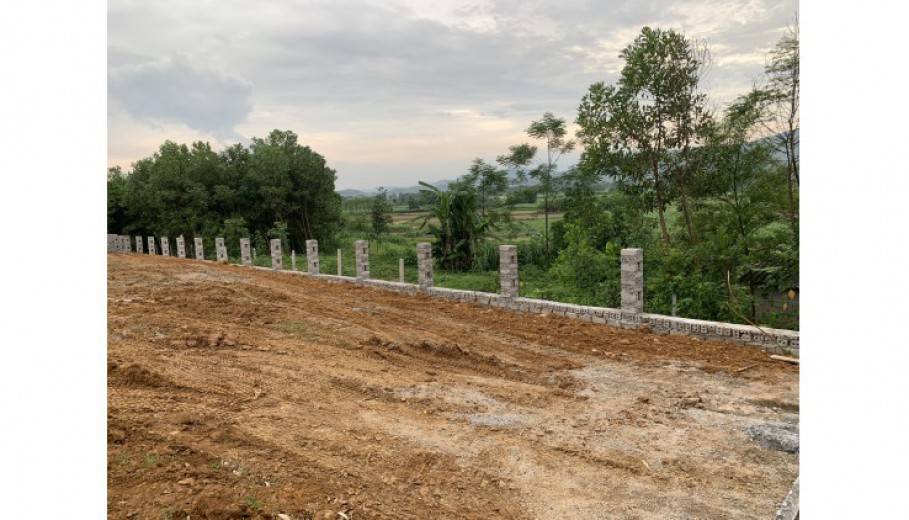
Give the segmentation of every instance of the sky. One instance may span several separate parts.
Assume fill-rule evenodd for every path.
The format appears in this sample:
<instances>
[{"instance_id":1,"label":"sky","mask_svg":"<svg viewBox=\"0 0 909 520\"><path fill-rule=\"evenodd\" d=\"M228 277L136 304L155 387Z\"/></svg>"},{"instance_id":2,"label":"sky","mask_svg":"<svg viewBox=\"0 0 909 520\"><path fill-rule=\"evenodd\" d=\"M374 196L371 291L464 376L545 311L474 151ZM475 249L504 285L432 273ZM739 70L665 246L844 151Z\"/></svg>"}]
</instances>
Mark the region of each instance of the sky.
<instances>
[{"instance_id":1,"label":"sky","mask_svg":"<svg viewBox=\"0 0 909 520\"><path fill-rule=\"evenodd\" d=\"M134 161L152 155L165 140L187 143L206 140L217 150L265 136L273 129L292 130L337 171L336 189L415 185L418 180L431 181L460 177L476 156L491 162L512 145L530 141L524 130L548 110L572 123L580 100L593 82L615 83L624 62L617 56L645 26L674 29L707 45L712 65L700 85L716 110L747 90L762 73L766 56L797 14L798 1L732 0L607 0L571 1L398 0L382 2L349 0L307 1L108 1L108 166L120 165L127 172ZM577 152L563 159L563 167L577 161Z\"/></svg>"}]
</instances>

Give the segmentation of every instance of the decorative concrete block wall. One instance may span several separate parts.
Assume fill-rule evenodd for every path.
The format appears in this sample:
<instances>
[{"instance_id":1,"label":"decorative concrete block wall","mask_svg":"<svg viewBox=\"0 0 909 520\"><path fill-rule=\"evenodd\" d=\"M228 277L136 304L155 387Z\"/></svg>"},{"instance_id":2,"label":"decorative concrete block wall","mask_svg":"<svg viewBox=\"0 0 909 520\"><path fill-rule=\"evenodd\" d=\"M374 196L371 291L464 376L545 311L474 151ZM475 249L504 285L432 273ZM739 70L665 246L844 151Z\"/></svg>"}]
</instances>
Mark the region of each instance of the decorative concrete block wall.
<instances>
[{"instance_id":1,"label":"decorative concrete block wall","mask_svg":"<svg viewBox=\"0 0 909 520\"><path fill-rule=\"evenodd\" d=\"M320 265L318 247L318 240L307 240L306 243L307 269L307 273L311 275L318 275L320 271Z\"/></svg>"},{"instance_id":2,"label":"decorative concrete block wall","mask_svg":"<svg viewBox=\"0 0 909 520\"><path fill-rule=\"evenodd\" d=\"M247 266L252 265L251 248L250 238L241 238L240 241L241 263Z\"/></svg>"},{"instance_id":3,"label":"decorative concrete block wall","mask_svg":"<svg viewBox=\"0 0 909 520\"><path fill-rule=\"evenodd\" d=\"M194 237L194 246L196 258L198 260L205 260L204 253L203 237Z\"/></svg>"},{"instance_id":4,"label":"decorative concrete block wall","mask_svg":"<svg viewBox=\"0 0 909 520\"><path fill-rule=\"evenodd\" d=\"M148 236L148 254L151 255L157 255L155 237L153 236Z\"/></svg>"},{"instance_id":5,"label":"decorative concrete block wall","mask_svg":"<svg viewBox=\"0 0 909 520\"><path fill-rule=\"evenodd\" d=\"M107 251L108 253L112 253L117 251L117 247L116 242L115 235L111 234L107 234Z\"/></svg>"},{"instance_id":6,"label":"decorative concrete block wall","mask_svg":"<svg viewBox=\"0 0 909 520\"><path fill-rule=\"evenodd\" d=\"M135 238L136 248L136 252L140 254L144 253L143 240L144 239L140 236L136 236Z\"/></svg>"},{"instance_id":7,"label":"decorative concrete block wall","mask_svg":"<svg viewBox=\"0 0 909 520\"><path fill-rule=\"evenodd\" d=\"M623 311L637 313L642 313L644 309L644 298L643 249L635 248L621 249L621 307Z\"/></svg>"},{"instance_id":8,"label":"decorative concrete block wall","mask_svg":"<svg viewBox=\"0 0 909 520\"><path fill-rule=\"evenodd\" d=\"M282 260L281 239L272 239L270 242L270 246L272 266L272 270L279 271L283 269L282 264Z\"/></svg>"},{"instance_id":9,"label":"decorative concrete block wall","mask_svg":"<svg viewBox=\"0 0 909 520\"><path fill-rule=\"evenodd\" d=\"M519 296L518 262L517 255L517 246L513 245L503 245L499 247L500 265L500 294L504 297L515 298Z\"/></svg>"},{"instance_id":10,"label":"decorative concrete block wall","mask_svg":"<svg viewBox=\"0 0 909 520\"><path fill-rule=\"evenodd\" d=\"M177 250L177 254L178 258L182 258L185 259L186 257L185 238L181 235L176 238Z\"/></svg>"},{"instance_id":11,"label":"decorative concrete block wall","mask_svg":"<svg viewBox=\"0 0 909 520\"><path fill-rule=\"evenodd\" d=\"M228 263L228 256L224 238L215 238L216 254L216 258L218 263Z\"/></svg>"},{"instance_id":12,"label":"decorative concrete block wall","mask_svg":"<svg viewBox=\"0 0 909 520\"><path fill-rule=\"evenodd\" d=\"M368 242L363 240L358 240L355 244L356 268L356 278L358 282L369 278L369 261Z\"/></svg>"},{"instance_id":13,"label":"decorative concrete block wall","mask_svg":"<svg viewBox=\"0 0 909 520\"><path fill-rule=\"evenodd\" d=\"M431 243L417 243L418 279L420 288L428 288L434 286L434 282L432 260L432 254Z\"/></svg>"},{"instance_id":14,"label":"decorative concrete block wall","mask_svg":"<svg viewBox=\"0 0 909 520\"><path fill-rule=\"evenodd\" d=\"M163 256L170 256L169 241L168 237L164 236L162 236L160 240L161 242L161 251Z\"/></svg>"}]
</instances>

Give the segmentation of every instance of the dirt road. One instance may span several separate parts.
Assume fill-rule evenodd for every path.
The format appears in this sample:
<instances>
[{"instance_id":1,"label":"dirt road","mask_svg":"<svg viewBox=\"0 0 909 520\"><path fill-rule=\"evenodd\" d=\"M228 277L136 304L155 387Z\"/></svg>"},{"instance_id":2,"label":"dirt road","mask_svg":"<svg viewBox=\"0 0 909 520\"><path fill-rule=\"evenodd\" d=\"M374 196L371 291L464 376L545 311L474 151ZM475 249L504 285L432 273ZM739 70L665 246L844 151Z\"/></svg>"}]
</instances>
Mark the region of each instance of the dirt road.
<instances>
[{"instance_id":1,"label":"dirt road","mask_svg":"<svg viewBox=\"0 0 909 520\"><path fill-rule=\"evenodd\" d=\"M240 267L140 255L108 254L108 506L110 518L303 518L334 519L405 518L529 518L564 519L771 518L798 472L798 455L768 449L750 438L744 428L765 423L798 423L798 368L774 361L761 349L680 337L634 332L552 316L526 316L472 304L458 304Z\"/></svg>"}]
</instances>

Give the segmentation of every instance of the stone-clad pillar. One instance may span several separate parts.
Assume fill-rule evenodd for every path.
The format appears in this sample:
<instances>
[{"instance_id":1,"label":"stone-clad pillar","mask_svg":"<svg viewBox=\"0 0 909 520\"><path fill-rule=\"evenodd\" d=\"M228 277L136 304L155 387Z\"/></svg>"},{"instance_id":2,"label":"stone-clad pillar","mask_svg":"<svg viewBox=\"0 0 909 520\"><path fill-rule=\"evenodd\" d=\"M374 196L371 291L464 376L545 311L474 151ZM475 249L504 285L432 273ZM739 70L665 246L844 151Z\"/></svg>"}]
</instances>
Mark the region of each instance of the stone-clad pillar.
<instances>
[{"instance_id":1,"label":"stone-clad pillar","mask_svg":"<svg viewBox=\"0 0 909 520\"><path fill-rule=\"evenodd\" d=\"M226 246L223 238L215 238L216 254L216 258L218 263L228 263L228 258Z\"/></svg>"},{"instance_id":2,"label":"stone-clad pillar","mask_svg":"<svg viewBox=\"0 0 909 520\"><path fill-rule=\"evenodd\" d=\"M156 248L156 244L154 236L148 236L148 254L151 255L156 255L157 253Z\"/></svg>"},{"instance_id":3,"label":"stone-clad pillar","mask_svg":"<svg viewBox=\"0 0 909 520\"><path fill-rule=\"evenodd\" d=\"M420 287L423 288L433 287L434 283L432 261L432 254L431 243L417 243L418 277L418 282Z\"/></svg>"},{"instance_id":4,"label":"stone-clad pillar","mask_svg":"<svg viewBox=\"0 0 909 520\"><path fill-rule=\"evenodd\" d=\"M621 309L627 312L642 313L644 308L644 300L643 249L635 248L621 250Z\"/></svg>"},{"instance_id":5,"label":"stone-clad pillar","mask_svg":"<svg viewBox=\"0 0 909 520\"><path fill-rule=\"evenodd\" d=\"M500 263L500 294L504 297L519 297L518 261L517 256L517 245L501 245L499 249Z\"/></svg>"},{"instance_id":6,"label":"stone-clad pillar","mask_svg":"<svg viewBox=\"0 0 909 520\"><path fill-rule=\"evenodd\" d=\"M186 257L185 238L181 235L176 238L177 250L177 254L178 258L182 258L185 259Z\"/></svg>"},{"instance_id":7,"label":"stone-clad pillar","mask_svg":"<svg viewBox=\"0 0 909 520\"><path fill-rule=\"evenodd\" d=\"M161 247L162 255L165 256L170 256L169 244L169 240L167 236L162 236L160 240L161 242Z\"/></svg>"},{"instance_id":8,"label":"stone-clad pillar","mask_svg":"<svg viewBox=\"0 0 909 520\"><path fill-rule=\"evenodd\" d=\"M281 239L272 239L270 242L271 259L272 263L272 268L274 271L278 271L282 270L282 262Z\"/></svg>"},{"instance_id":9,"label":"stone-clad pillar","mask_svg":"<svg viewBox=\"0 0 909 520\"><path fill-rule=\"evenodd\" d=\"M203 237L194 237L194 245L196 257L197 260L205 260L204 254Z\"/></svg>"},{"instance_id":10,"label":"stone-clad pillar","mask_svg":"<svg viewBox=\"0 0 909 520\"><path fill-rule=\"evenodd\" d=\"M252 265L251 248L250 238L240 238L241 263L247 266Z\"/></svg>"},{"instance_id":11,"label":"stone-clad pillar","mask_svg":"<svg viewBox=\"0 0 909 520\"><path fill-rule=\"evenodd\" d=\"M359 240L355 242L356 270L356 279L359 281L369 278L369 263L368 242L364 240Z\"/></svg>"},{"instance_id":12,"label":"stone-clad pillar","mask_svg":"<svg viewBox=\"0 0 909 520\"><path fill-rule=\"evenodd\" d=\"M318 249L318 241L313 239L314 240L306 240L307 271L309 275L318 275L320 271L320 263Z\"/></svg>"}]
</instances>

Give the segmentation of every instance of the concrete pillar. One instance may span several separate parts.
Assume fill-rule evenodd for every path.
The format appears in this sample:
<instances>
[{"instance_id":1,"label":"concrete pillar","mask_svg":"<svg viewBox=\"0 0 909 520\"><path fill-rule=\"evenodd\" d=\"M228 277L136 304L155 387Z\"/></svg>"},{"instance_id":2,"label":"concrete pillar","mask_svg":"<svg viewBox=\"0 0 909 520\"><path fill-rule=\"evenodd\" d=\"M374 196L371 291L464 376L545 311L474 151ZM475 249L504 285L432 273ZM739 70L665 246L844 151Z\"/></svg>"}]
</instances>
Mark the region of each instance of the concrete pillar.
<instances>
[{"instance_id":1,"label":"concrete pillar","mask_svg":"<svg viewBox=\"0 0 909 520\"><path fill-rule=\"evenodd\" d=\"M141 236L137 236L135 237L136 247L136 252L140 254L144 253L143 246L143 240Z\"/></svg>"},{"instance_id":2,"label":"concrete pillar","mask_svg":"<svg viewBox=\"0 0 909 520\"><path fill-rule=\"evenodd\" d=\"M417 243L418 277L419 286L424 288L429 287L433 287L434 283L432 261L432 254L431 243Z\"/></svg>"},{"instance_id":3,"label":"concrete pillar","mask_svg":"<svg viewBox=\"0 0 909 520\"><path fill-rule=\"evenodd\" d=\"M292 267L291 271L295 271L297 270L296 265L295 250L292 250L291 255Z\"/></svg>"},{"instance_id":4,"label":"concrete pillar","mask_svg":"<svg viewBox=\"0 0 909 520\"><path fill-rule=\"evenodd\" d=\"M356 279L359 281L369 278L369 263L368 242L364 240L359 240L355 242L356 262Z\"/></svg>"},{"instance_id":5,"label":"concrete pillar","mask_svg":"<svg viewBox=\"0 0 909 520\"><path fill-rule=\"evenodd\" d=\"M216 258L218 263L228 263L228 256L224 238L215 238L216 254Z\"/></svg>"},{"instance_id":6,"label":"concrete pillar","mask_svg":"<svg viewBox=\"0 0 909 520\"><path fill-rule=\"evenodd\" d=\"M274 271L278 271L283 270L282 263L281 239L273 239L270 241L270 245L272 268Z\"/></svg>"},{"instance_id":7,"label":"concrete pillar","mask_svg":"<svg viewBox=\"0 0 909 520\"><path fill-rule=\"evenodd\" d=\"M500 261L500 292L501 296L514 298L519 296L519 287L518 268L517 249L517 245L501 245L499 249Z\"/></svg>"},{"instance_id":8,"label":"concrete pillar","mask_svg":"<svg viewBox=\"0 0 909 520\"><path fill-rule=\"evenodd\" d=\"M168 237L164 236L160 239L161 243L161 247L162 255L165 256L170 256L169 241Z\"/></svg>"},{"instance_id":9,"label":"concrete pillar","mask_svg":"<svg viewBox=\"0 0 909 520\"><path fill-rule=\"evenodd\" d=\"M196 259L199 260L205 260L204 254L203 237L194 237L194 244Z\"/></svg>"},{"instance_id":10,"label":"concrete pillar","mask_svg":"<svg viewBox=\"0 0 909 520\"><path fill-rule=\"evenodd\" d=\"M404 266L404 259L400 257L399 262L399 281L400 283L404 283L405 281Z\"/></svg>"},{"instance_id":11,"label":"concrete pillar","mask_svg":"<svg viewBox=\"0 0 909 520\"><path fill-rule=\"evenodd\" d=\"M176 238L177 248L177 254L178 258L186 259L186 252L185 241L184 237L181 235Z\"/></svg>"},{"instance_id":12,"label":"concrete pillar","mask_svg":"<svg viewBox=\"0 0 909 520\"><path fill-rule=\"evenodd\" d=\"M125 234L122 238L123 248L124 252L129 253L133 252L132 251L132 247L130 237L126 235Z\"/></svg>"},{"instance_id":13,"label":"concrete pillar","mask_svg":"<svg viewBox=\"0 0 909 520\"><path fill-rule=\"evenodd\" d=\"M156 244L154 236L148 236L148 254L151 255L156 255L157 253L156 248Z\"/></svg>"},{"instance_id":14,"label":"concrete pillar","mask_svg":"<svg viewBox=\"0 0 909 520\"><path fill-rule=\"evenodd\" d=\"M240 241L241 263L247 266L252 265L252 260L250 248L251 244L249 238L241 238Z\"/></svg>"},{"instance_id":15,"label":"concrete pillar","mask_svg":"<svg viewBox=\"0 0 909 520\"><path fill-rule=\"evenodd\" d=\"M115 238L115 235L111 234L107 234L107 252L112 253L117 252L117 246Z\"/></svg>"},{"instance_id":16,"label":"concrete pillar","mask_svg":"<svg viewBox=\"0 0 909 520\"><path fill-rule=\"evenodd\" d=\"M342 251L341 249L337 249L337 274L338 276L342 276Z\"/></svg>"},{"instance_id":17,"label":"concrete pillar","mask_svg":"<svg viewBox=\"0 0 909 520\"><path fill-rule=\"evenodd\" d=\"M320 272L320 262L318 248L318 241L313 239L314 240L306 240L307 271L309 275L318 275Z\"/></svg>"},{"instance_id":18,"label":"concrete pillar","mask_svg":"<svg viewBox=\"0 0 909 520\"><path fill-rule=\"evenodd\" d=\"M252 256L254 260L257 256L257 253L255 248L252 248Z\"/></svg>"},{"instance_id":19,"label":"concrete pillar","mask_svg":"<svg viewBox=\"0 0 909 520\"><path fill-rule=\"evenodd\" d=\"M643 249L635 248L621 250L621 309L627 312L642 313L644 308L644 300Z\"/></svg>"}]
</instances>

